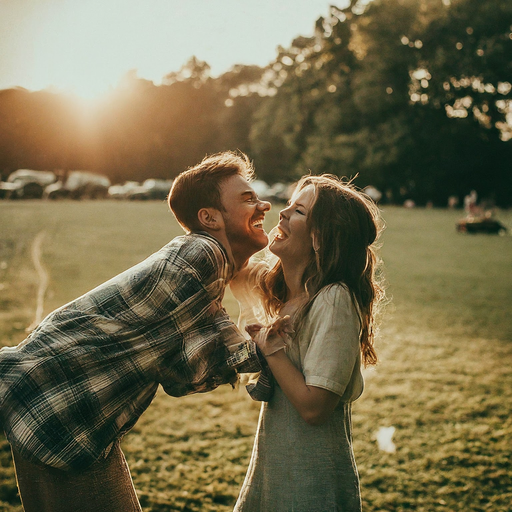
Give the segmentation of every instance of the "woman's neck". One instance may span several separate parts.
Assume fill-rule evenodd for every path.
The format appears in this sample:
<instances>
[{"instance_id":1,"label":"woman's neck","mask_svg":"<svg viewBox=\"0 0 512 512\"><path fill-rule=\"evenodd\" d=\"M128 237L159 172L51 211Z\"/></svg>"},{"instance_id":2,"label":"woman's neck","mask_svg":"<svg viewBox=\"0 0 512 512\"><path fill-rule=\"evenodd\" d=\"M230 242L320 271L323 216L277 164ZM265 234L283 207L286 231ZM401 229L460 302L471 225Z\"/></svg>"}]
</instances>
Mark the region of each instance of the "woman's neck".
<instances>
[{"instance_id":1,"label":"woman's neck","mask_svg":"<svg viewBox=\"0 0 512 512\"><path fill-rule=\"evenodd\" d=\"M287 301L295 300L303 296L306 292L304 285L302 282L303 275L305 270L305 266L288 264L288 265L284 262L282 262L282 266L284 278L287 289Z\"/></svg>"}]
</instances>

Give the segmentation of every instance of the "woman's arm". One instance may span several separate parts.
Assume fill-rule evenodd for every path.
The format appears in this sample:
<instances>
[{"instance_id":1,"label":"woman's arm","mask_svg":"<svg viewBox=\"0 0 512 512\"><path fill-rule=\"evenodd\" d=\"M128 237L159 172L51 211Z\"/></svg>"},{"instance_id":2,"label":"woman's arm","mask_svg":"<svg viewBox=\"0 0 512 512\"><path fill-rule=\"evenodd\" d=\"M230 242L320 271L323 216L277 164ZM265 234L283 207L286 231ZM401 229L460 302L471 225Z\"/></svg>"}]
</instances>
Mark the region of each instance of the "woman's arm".
<instances>
[{"instance_id":1,"label":"woman's arm","mask_svg":"<svg viewBox=\"0 0 512 512\"><path fill-rule=\"evenodd\" d=\"M254 336L254 341L258 343L276 380L287 397L305 421L313 425L321 424L327 420L343 396L347 400L356 399L362 391L363 380L356 368L360 365L359 318L347 289L340 284L325 289L315 300L308 314L307 320L301 327L301 334L293 341L298 344L303 339L301 366L300 370L293 364L284 351L267 351L266 346L272 346L272 339L276 333L269 332ZM265 334L270 338L265 340Z\"/></svg>"},{"instance_id":2,"label":"woman's arm","mask_svg":"<svg viewBox=\"0 0 512 512\"><path fill-rule=\"evenodd\" d=\"M307 385L303 374L296 368L282 349L285 345L284 341L290 341L291 328L290 317L286 316L282 318L278 318L269 328L261 328L261 326L248 326L247 329L264 355L274 377L287 397L305 421L311 425L320 425L325 423L336 407L341 397L334 392L314 386Z\"/></svg>"},{"instance_id":3,"label":"woman's arm","mask_svg":"<svg viewBox=\"0 0 512 512\"><path fill-rule=\"evenodd\" d=\"M271 370L274 377L286 396L305 421L310 425L320 425L326 422L340 401L340 396L331 391L313 386L308 386L305 381L303 374L294 366L283 350L280 350L266 357L267 362Z\"/></svg>"}]
</instances>

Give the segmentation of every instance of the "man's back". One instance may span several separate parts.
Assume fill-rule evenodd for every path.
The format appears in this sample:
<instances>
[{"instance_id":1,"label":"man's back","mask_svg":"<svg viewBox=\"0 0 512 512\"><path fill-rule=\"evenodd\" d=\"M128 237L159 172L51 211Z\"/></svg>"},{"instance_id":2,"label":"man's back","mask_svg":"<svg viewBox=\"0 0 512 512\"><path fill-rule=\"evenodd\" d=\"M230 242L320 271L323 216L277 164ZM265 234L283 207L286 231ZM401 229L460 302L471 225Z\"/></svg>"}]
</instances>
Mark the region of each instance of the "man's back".
<instances>
[{"instance_id":1,"label":"man's back","mask_svg":"<svg viewBox=\"0 0 512 512\"><path fill-rule=\"evenodd\" d=\"M0 413L3 427L10 442L19 453L28 459L59 468L83 468L97 460L113 441L131 428L153 399L160 382L173 397L211 389L236 379L236 373L227 367L226 337L239 338L239 333L232 329L227 315L220 307L225 287L231 277L232 269L221 246L214 238L204 234L192 234L176 238L147 259L52 313L17 347L0 349ZM212 310L212 303L220 305Z\"/></svg>"}]
</instances>

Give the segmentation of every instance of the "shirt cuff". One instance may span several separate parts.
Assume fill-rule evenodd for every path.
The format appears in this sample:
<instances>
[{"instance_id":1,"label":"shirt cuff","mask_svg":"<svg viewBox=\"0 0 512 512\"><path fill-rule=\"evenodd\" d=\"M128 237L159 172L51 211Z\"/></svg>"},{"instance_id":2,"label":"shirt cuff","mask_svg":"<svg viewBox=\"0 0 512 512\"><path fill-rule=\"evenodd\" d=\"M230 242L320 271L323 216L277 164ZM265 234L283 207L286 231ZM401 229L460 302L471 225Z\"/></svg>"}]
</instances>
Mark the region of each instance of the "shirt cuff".
<instances>
[{"instance_id":1,"label":"shirt cuff","mask_svg":"<svg viewBox=\"0 0 512 512\"><path fill-rule=\"evenodd\" d=\"M263 360L263 367L259 375L258 379L256 383L252 383L246 386L246 390L253 400L258 401L263 401L268 402L272 398L274 391L274 379L269 367L265 360Z\"/></svg>"},{"instance_id":2,"label":"shirt cuff","mask_svg":"<svg viewBox=\"0 0 512 512\"><path fill-rule=\"evenodd\" d=\"M240 344L238 349L230 355L230 356L227 360L228 367L234 368L239 373L253 373L261 371L263 367L262 361L263 357L257 348L256 344L252 341L247 341Z\"/></svg>"}]
</instances>

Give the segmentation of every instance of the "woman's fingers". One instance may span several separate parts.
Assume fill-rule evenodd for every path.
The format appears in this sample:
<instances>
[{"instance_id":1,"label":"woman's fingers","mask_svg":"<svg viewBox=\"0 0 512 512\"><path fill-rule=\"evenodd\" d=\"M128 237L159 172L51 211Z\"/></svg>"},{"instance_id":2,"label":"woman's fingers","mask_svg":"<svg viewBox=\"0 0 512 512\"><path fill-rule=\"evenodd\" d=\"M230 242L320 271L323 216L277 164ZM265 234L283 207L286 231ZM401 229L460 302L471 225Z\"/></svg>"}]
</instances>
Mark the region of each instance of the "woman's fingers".
<instances>
[{"instance_id":1,"label":"woman's fingers","mask_svg":"<svg viewBox=\"0 0 512 512\"><path fill-rule=\"evenodd\" d=\"M290 316L286 315L286 316L276 318L274 322L269 326L265 327L260 324L250 324L246 326L246 330L264 355L268 356L284 348L289 344L291 340L290 335L294 333Z\"/></svg>"},{"instance_id":2,"label":"woman's fingers","mask_svg":"<svg viewBox=\"0 0 512 512\"><path fill-rule=\"evenodd\" d=\"M250 324L245 327L246 332L252 337L261 330L263 326L260 324Z\"/></svg>"},{"instance_id":3,"label":"woman's fingers","mask_svg":"<svg viewBox=\"0 0 512 512\"><path fill-rule=\"evenodd\" d=\"M294 333L291 319L289 315L282 317L278 317L272 325L272 333L276 333L285 338Z\"/></svg>"},{"instance_id":4,"label":"woman's fingers","mask_svg":"<svg viewBox=\"0 0 512 512\"><path fill-rule=\"evenodd\" d=\"M287 344L282 336L278 334L274 325L269 327L264 327L257 332L253 338L253 339L264 355L267 356L271 355L279 350L286 348Z\"/></svg>"}]
</instances>

